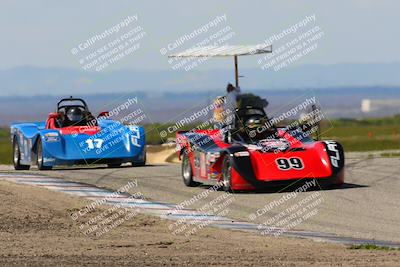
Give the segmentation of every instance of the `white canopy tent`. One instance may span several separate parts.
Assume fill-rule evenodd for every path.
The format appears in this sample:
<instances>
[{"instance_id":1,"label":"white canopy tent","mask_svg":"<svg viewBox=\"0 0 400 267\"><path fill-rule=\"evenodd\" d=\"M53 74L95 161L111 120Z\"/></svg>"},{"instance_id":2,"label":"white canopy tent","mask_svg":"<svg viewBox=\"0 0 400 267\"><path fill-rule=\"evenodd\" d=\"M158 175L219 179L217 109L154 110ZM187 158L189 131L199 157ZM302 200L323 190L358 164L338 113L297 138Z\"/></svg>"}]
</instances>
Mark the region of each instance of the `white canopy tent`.
<instances>
[{"instance_id":1,"label":"white canopy tent","mask_svg":"<svg viewBox=\"0 0 400 267\"><path fill-rule=\"evenodd\" d=\"M234 57L235 71L235 81L236 87L239 86L238 62L237 57L239 56L260 54L267 53L272 53L272 45L258 44L260 45L234 45L218 46L214 46L194 47L179 53L169 55L168 57L173 57L177 58L184 57L223 57L232 56Z\"/></svg>"}]
</instances>

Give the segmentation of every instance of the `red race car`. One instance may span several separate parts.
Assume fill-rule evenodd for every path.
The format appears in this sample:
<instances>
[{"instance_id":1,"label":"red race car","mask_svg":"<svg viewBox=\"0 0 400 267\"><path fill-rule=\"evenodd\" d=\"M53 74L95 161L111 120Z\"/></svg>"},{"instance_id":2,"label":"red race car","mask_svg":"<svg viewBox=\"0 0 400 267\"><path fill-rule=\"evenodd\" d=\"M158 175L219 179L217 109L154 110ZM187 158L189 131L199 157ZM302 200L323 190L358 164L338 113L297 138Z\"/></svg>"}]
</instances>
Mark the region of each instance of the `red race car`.
<instances>
[{"instance_id":1,"label":"red race car","mask_svg":"<svg viewBox=\"0 0 400 267\"><path fill-rule=\"evenodd\" d=\"M220 182L224 191L261 189L267 187L284 185L293 183L300 179L310 180L315 179L320 186L335 185L341 185L344 181L344 154L342 146L336 141L319 141L311 138L310 130L315 129L316 125L305 124L293 126L277 127L271 125L262 105L247 105L236 110L236 128L229 131L229 135L223 134L221 129L208 130L181 131L177 133L176 138L179 157L182 161L182 174L185 185L190 186L196 186L201 183L212 184ZM248 99L247 103L257 103L254 99Z\"/></svg>"},{"instance_id":2,"label":"red race car","mask_svg":"<svg viewBox=\"0 0 400 267\"><path fill-rule=\"evenodd\" d=\"M236 110L235 128L225 133L221 130L197 130L186 132L177 132L176 139L179 158L182 159L182 174L184 183L188 186L195 186L201 183L217 183L222 182L223 190L251 190L268 187L273 185L290 184L300 179L316 179L319 185L339 185L344 183L344 154L342 146L334 141L320 141L311 139L310 130L315 129L315 125L289 125L285 127L276 127L266 115L264 109L267 103L255 98L244 100L242 95L240 107ZM217 46L196 47L168 56L173 58L214 57L233 57L235 69L235 86L239 87L238 56L272 53L272 45L260 44L259 45Z\"/></svg>"}]
</instances>

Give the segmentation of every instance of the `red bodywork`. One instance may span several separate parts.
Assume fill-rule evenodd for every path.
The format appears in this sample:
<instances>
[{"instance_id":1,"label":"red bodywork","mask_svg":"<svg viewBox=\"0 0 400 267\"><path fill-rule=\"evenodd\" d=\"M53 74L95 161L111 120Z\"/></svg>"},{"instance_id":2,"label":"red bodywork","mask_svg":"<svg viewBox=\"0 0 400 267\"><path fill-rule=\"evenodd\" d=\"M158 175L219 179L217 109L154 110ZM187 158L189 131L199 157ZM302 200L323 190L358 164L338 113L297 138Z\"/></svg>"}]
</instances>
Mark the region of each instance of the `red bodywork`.
<instances>
[{"instance_id":1,"label":"red bodywork","mask_svg":"<svg viewBox=\"0 0 400 267\"><path fill-rule=\"evenodd\" d=\"M323 141L301 142L289 134L281 130L277 130L278 137L286 140L290 145L289 149L283 151L265 152L250 145L246 146L246 150L251 163L246 165L248 170L241 169L242 164L234 164L231 170L231 190L253 190L257 188L259 184L271 185L286 182L289 184L300 179L317 179L317 182L332 184L342 184L344 181L344 157L342 149L340 145L332 141ZM180 158L185 149L189 156L193 172L193 179L198 182L205 183L213 183L221 181L222 175L221 176L223 158L228 156L235 158L234 153L230 153L230 149L237 149L238 143L229 144L222 141L220 130L201 130L190 133L201 136L208 136L209 146L205 145L200 149L196 146L189 139L186 132L178 132L177 137L178 153ZM301 161L301 168L292 168L285 170L279 168L277 160L285 162L292 158L296 158L296 162ZM332 151L328 151L328 142L332 142L330 147ZM256 183L252 182L255 177ZM331 165L338 165L338 168ZM335 149L338 151L335 155Z\"/></svg>"},{"instance_id":2,"label":"red bodywork","mask_svg":"<svg viewBox=\"0 0 400 267\"><path fill-rule=\"evenodd\" d=\"M46 121L46 129L50 129L59 130L60 134L65 135L81 134L85 134L90 136L94 135L100 131L100 127L96 126L75 126L59 127L59 126L56 121L60 118L60 114L58 113L50 113L47 120Z\"/></svg>"}]
</instances>

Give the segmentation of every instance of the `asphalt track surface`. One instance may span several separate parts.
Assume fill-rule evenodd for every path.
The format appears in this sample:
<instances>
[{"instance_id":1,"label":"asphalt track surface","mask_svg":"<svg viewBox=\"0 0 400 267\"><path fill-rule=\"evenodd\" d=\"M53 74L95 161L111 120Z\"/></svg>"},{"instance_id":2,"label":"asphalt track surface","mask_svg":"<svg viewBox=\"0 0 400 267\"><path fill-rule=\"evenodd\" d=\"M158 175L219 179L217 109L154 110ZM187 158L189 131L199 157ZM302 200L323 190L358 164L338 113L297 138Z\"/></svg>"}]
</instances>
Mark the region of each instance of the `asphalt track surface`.
<instances>
[{"instance_id":1,"label":"asphalt track surface","mask_svg":"<svg viewBox=\"0 0 400 267\"><path fill-rule=\"evenodd\" d=\"M399 226L400 218L400 158L394 158L368 157L368 153L352 153L347 155L346 170L346 184L340 188L325 190L316 190L299 193L296 198L288 200L256 218L253 222L259 224L266 223L268 219L275 218L283 211L311 195L319 191L321 202L315 207L316 212L309 218L294 226L292 230L301 230L335 234L340 236L367 239L374 239L400 243L400 230ZM192 188L184 186L181 177L180 164L164 164L139 167L133 167L109 168L96 166L90 167L59 168L53 171L39 172L33 170L28 173L38 173L50 176L116 190L128 184L128 182L136 180L138 185L135 191L139 191L150 201L179 204L201 194L210 187L204 186ZM251 221L249 216L270 203L281 199L291 191L281 188L275 188L265 192L238 193L233 195L233 200L229 205L229 213L225 216L241 221ZM211 191L207 198L196 201L190 208L198 209L224 193L220 191ZM292 189L297 188L296 184Z\"/></svg>"}]
</instances>

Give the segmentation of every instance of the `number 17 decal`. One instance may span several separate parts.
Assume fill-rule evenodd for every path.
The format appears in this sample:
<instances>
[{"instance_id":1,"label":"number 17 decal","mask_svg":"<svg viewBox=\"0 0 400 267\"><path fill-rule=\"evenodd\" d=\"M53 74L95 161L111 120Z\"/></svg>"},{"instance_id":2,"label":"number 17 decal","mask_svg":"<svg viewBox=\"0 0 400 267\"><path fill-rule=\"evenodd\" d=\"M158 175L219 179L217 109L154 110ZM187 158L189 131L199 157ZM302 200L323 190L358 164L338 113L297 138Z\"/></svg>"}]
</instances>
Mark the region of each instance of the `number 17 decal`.
<instances>
[{"instance_id":1,"label":"number 17 decal","mask_svg":"<svg viewBox=\"0 0 400 267\"><path fill-rule=\"evenodd\" d=\"M284 170L288 170L292 169L299 170L303 169L304 167L303 163L301 159L296 157L293 157L289 158L279 158L275 160L276 163L279 169Z\"/></svg>"},{"instance_id":2,"label":"number 17 decal","mask_svg":"<svg viewBox=\"0 0 400 267\"><path fill-rule=\"evenodd\" d=\"M91 140L93 139L88 139L85 141L88 146L89 151L90 150L96 148L101 148L102 145L104 141L103 139L97 139Z\"/></svg>"}]
</instances>

